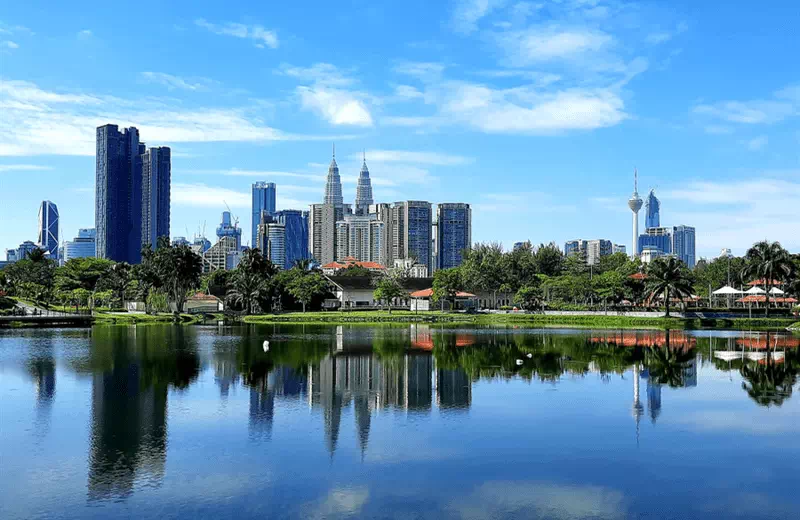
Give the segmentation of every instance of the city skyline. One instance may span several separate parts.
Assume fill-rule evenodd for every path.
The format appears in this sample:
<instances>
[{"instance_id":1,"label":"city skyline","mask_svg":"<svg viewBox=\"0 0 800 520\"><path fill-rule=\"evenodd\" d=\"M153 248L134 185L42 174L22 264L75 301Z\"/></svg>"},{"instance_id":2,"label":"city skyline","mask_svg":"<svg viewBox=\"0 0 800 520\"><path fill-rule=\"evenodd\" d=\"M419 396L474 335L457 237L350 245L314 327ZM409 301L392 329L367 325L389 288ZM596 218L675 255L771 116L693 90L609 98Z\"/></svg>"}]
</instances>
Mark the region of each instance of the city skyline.
<instances>
[{"instance_id":1,"label":"city skyline","mask_svg":"<svg viewBox=\"0 0 800 520\"><path fill-rule=\"evenodd\" d=\"M293 5L220 6L210 2L175 2L165 6L147 1L124 22L104 9L82 8L81 2L39 9L34 1L6 6L0 25L0 50L4 68L0 91L5 116L0 123L0 249L36 239L36 209L43 199L59 205L62 239L93 225L94 127L110 122L138 128L147 142L172 147L172 237L215 223L226 201L241 219L244 237L252 237L249 184L262 179L281 185L277 209L306 209L324 187L331 143L335 141L344 201L354 202L365 147L374 201L420 200L469 202L474 218L473 242L502 242L507 250L520 241L561 244L574 237L603 237L630 248L630 211L623 206L630 192L630 169L639 166L644 195L654 186L673 223L696 226L697 257L713 257L724 247L740 256L752 242L768 237L797 252L800 196L798 74L786 62L800 16L791 0L771 2L771 8L753 13L664 1L648 3L570 0L532 4L505 2L413 2L407 5L320 6L307 18ZM130 64L130 48L159 59ZM144 13L158 6L159 24L152 25ZM148 25L152 38L143 38L134 27ZM366 40L375 51L363 53Z\"/></svg>"}]
</instances>

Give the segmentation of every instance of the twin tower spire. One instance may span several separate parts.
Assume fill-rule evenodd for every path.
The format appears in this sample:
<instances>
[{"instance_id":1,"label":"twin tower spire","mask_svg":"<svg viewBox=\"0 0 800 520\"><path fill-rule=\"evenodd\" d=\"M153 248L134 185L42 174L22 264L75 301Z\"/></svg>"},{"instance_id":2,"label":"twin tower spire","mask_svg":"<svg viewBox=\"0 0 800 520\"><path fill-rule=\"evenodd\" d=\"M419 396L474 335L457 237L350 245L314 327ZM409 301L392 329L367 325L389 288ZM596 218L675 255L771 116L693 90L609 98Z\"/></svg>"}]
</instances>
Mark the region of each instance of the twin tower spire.
<instances>
[{"instance_id":1,"label":"twin tower spire","mask_svg":"<svg viewBox=\"0 0 800 520\"><path fill-rule=\"evenodd\" d=\"M333 156L328 171L324 200L324 204L332 204L341 206L344 202L342 192L341 179L338 166L335 159L335 143L333 146ZM357 214L361 208L368 210L368 206L373 204L373 197L369 172L367 167L364 153L363 163L359 175L356 192L355 207Z\"/></svg>"}]
</instances>

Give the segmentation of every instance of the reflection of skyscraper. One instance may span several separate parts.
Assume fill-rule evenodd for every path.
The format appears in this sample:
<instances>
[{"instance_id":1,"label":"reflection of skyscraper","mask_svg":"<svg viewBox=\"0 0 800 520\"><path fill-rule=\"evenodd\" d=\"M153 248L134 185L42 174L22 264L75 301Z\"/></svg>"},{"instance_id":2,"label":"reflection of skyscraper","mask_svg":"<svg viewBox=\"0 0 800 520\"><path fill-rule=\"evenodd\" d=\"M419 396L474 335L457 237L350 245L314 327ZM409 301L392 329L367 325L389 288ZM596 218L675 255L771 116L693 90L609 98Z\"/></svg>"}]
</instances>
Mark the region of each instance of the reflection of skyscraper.
<instances>
[{"instance_id":1,"label":"reflection of skyscraper","mask_svg":"<svg viewBox=\"0 0 800 520\"><path fill-rule=\"evenodd\" d=\"M431 409L433 392L431 375L433 366L432 356L425 354L419 355L405 355L406 381L407 382L405 400L406 408L410 410L423 411L428 411Z\"/></svg>"},{"instance_id":2,"label":"reflection of skyscraper","mask_svg":"<svg viewBox=\"0 0 800 520\"><path fill-rule=\"evenodd\" d=\"M259 385L255 385L250 388L249 409L249 431L251 438L257 438L267 440L271 438L274 413L274 406L275 396L274 392L268 385L266 381L261 381Z\"/></svg>"},{"instance_id":3,"label":"reflection of skyscraper","mask_svg":"<svg viewBox=\"0 0 800 520\"><path fill-rule=\"evenodd\" d=\"M468 410L471 404L471 381L465 370L460 369L436 369L436 386L437 404L441 409L456 410Z\"/></svg>"},{"instance_id":4,"label":"reflection of skyscraper","mask_svg":"<svg viewBox=\"0 0 800 520\"><path fill-rule=\"evenodd\" d=\"M638 363L633 366L634 392L634 398L632 410L636 425L636 430L637 446L639 439L639 431L640 419L643 413L643 407L640 401L640 371Z\"/></svg>"},{"instance_id":5,"label":"reflection of skyscraper","mask_svg":"<svg viewBox=\"0 0 800 520\"><path fill-rule=\"evenodd\" d=\"M648 413L651 419L652 423L655 423L661 411L661 385L657 383L650 377L649 370L646 369L642 371L642 377L647 378L647 389Z\"/></svg>"}]
</instances>

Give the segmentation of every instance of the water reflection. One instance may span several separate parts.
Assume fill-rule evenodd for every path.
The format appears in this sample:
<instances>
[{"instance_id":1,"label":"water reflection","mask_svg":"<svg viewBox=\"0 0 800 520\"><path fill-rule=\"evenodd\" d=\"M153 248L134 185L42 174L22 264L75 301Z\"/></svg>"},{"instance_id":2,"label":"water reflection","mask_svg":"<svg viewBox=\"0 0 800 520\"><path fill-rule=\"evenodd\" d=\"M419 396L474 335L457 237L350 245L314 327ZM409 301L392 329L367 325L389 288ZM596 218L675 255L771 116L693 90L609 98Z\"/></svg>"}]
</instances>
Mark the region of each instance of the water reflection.
<instances>
[{"instance_id":1,"label":"water reflection","mask_svg":"<svg viewBox=\"0 0 800 520\"><path fill-rule=\"evenodd\" d=\"M107 327L93 329L89 362L92 372L92 410L88 484L88 495L90 500L125 497L132 493L136 481L140 485L159 486L163 478L166 460L167 438L167 396L169 388L187 388L199 373L199 360L192 332L182 327Z\"/></svg>"}]
</instances>

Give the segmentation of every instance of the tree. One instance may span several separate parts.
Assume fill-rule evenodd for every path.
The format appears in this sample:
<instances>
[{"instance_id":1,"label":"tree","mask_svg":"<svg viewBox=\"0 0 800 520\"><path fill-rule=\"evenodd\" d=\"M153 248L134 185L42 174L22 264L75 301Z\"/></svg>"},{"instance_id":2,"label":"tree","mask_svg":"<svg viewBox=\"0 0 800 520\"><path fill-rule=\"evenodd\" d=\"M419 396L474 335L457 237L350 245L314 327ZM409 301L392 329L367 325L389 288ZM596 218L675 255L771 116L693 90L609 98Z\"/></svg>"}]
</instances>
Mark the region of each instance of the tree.
<instances>
[{"instance_id":1,"label":"tree","mask_svg":"<svg viewBox=\"0 0 800 520\"><path fill-rule=\"evenodd\" d=\"M433 289L433 301L443 301L447 299L451 300L455 310L457 293L463 289L463 280L461 275L461 271L457 268L437 270L434 274Z\"/></svg>"},{"instance_id":2,"label":"tree","mask_svg":"<svg viewBox=\"0 0 800 520\"><path fill-rule=\"evenodd\" d=\"M145 311L148 315L151 311L150 304L150 295L153 290L161 287L163 283L158 271L155 254L149 244L141 250L142 258L142 263L133 267L133 277L137 282L137 290L138 296L145 304Z\"/></svg>"},{"instance_id":3,"label":"tree","mask_svg":"<svg viewBox=\"0 0 800 520\"><path fill-rule=\"evenodd\" d=\"M620 301L624 298L626 276L615 270L603 272L603 273L594 277L592 281L595 293L605 302L609 302L616 303Z\"/></svg>"},{"instance_id":4,"label":"tree","mask_svg":"<svg viewBox=\"0 0 800 520\"><path fill-rule=\"evenodd\" d=\"M542 291L540 285L525 285L518 290L514 298L514 302L520 305L524 310L533 310L540 306Z\"/></svg>"},{"instance_id":5,"label":"tree","mask_svg":"<svg viewBox=\"0 0 800 520\"><path fill-rule=\"evenodd\" d=\"M300 301L305 313L307 304L311 302L314 298L325 294L328 290L328 283L321 274L315 272L311 272L295 278L288 284L287 288L290 294Z\"/></svg>"},{"instance_id":6,"label":"tree","mask_svg":"<svg viewBox=\"0 0 800 520\"><path fill-rule=\"evenodd\" d=\"M561 273L563 266L564 256L559 247L554 242L549 244L540 244L534 255L534 259L536 266L536 270L539 274L543 274L549 276L557 276Z\"/></svg>"},{"instance_id":7,"label":"tree","mask_svg":"<svg viewBox=\"0 0 800 520\"><path fill-rule=\"evenodd\" d=\"M268 260L262 254L258 248L246 250L239 264L234 272L231 282L232 287L228 293L228 298L242 306L246 314L258 312L260 309L271 308L272 287L270 283L272 278L277 273L277 268Z\"/></svg>"},{"instance_id":8,"label":"tree","mask_svg":"<svg viewBox=\"0 0 800 520\"><path fill-rule=\"evenodd\" d=\"M166 237L160 237L153 259L156 271L162 283L162 287L171 303L175 305L174 312L176 316L183 310L190 291L199 287L202 270L202 258L185 245L171 245Z\"/></svg>"},{"instance_id":9,"label":"tree","mask_svg":"<svg viewBox=\"0 0 800 520\"><path fill-rule=\"evenodd\" d=\"M114 264L111 260L88 257L83 257L70 259L61 267L56 271L56 286L62 290L72 290L80 288L90 291L94 291L98 281L106 275Z\"/></svg>"},{"instance_id":10,"label":"tree","mask_svg":"<svg viewBox=\"0 0 800 520\"><path fill-rule=\"evenodd\" d=\"M459 268L461 275L461 285L475 292L492 292L496 301L496 293L504 281L504 257L502 245L498 243L487 244L479 243L464 252L462 264Z\"/></svg>"},{"instance_id":11,"label":"tree","mask_svg":"<svg viewBox=\"0 0 800 520\"><path fill-rule=\"evenodd\" d=\"M747 252L745 256L747 264L742 272L743 278L754 276L755 278L764 280L766 295L765 317L769 315L770 293L776 280L783 281L789 280L794 270L794 263L789 253L777 242L770 242L765 240L754 244Z\"/></svg>"},{"instance_id":12,"label":"tree","mask_svg":"<svg viewBox=\"0 0 800 520\"><path fill-rule=\"evenodd\" d=\"M231 287L233 273L230 271L222 269L218 269L211 272L204 280L206 290L208 294L224 299Z\"/></svg>"},{"instance_id":13,"label":"tree","mask_svg":"<svg viewBox=\"0 0 800 520\"><path fill-rule=\"evenodd\" d=\"M336 271L336 276L359 277L372 277L373 275L372 271L364 267L352 264L344 268Z\"/></svg>"},{"instance_id":14,"label":"tree","mask_svg":"<svg viewBox=\"0 0 800 520\"><path fill-rule=\"evenodd\" d=\"M36 248L25 258L17 261L4 268L4 272L8 279L6 285L14 289L16 295L47 303L51 300L53 290L56 268L55 262L47 257L42 250Z\"/></svg>"},{"instance_id":15,"label":"tree","mask_svg":"<svg viewBox=\"0 0 800 520\"><path fill-rule=\"evenodd\" d=\"M374 291L374 298L379 301L386 302L391 315L391 302L395 299L407 296L407 292L403 288L397 277L386 275L388 276L383 276L377 281L375 290Z\"/></svg>"},{"instance_id":16,"label":"tree","mask_svg":"<svg viewBox=\"0 0 800 520\"><path fill-rule=\"evenodd\" d=\"M691 281L682 262L674 257L658 258L651 262L647 271L647 283L646 288L648 296L651 299L659 296L663 296L666 309L665 317L670 317L670 306L672 294L682 299L691 295L692 291Z\"/></svg>"},{"instance_id":17,"label":"tree","mask_svg":"<svg viewBox=\"0 0 800 520\"><path fill-rule=\"evenodd\" d=\"M111 267L101 280L103 287L112 291L120 302L122 307L125 307L125 293L133 281L132 274L132 266L126 262L121 262L112 265Z\"/></svg>"}]
</instances>

